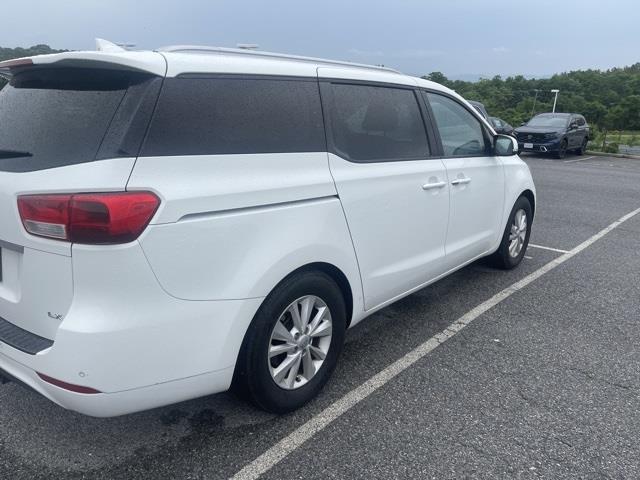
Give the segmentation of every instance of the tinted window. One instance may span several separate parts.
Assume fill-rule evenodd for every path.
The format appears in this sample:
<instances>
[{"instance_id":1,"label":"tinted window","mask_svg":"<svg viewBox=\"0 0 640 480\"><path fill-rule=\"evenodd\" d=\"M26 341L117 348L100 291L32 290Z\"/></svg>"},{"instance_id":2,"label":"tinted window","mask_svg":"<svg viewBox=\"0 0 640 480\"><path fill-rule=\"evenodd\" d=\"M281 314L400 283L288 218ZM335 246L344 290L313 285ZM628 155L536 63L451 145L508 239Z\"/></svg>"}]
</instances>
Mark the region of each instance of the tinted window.
<instances>
[{"instance_id":1,"label":"tinted window","mask_svg":"<svg viewBox=\"0 0 640 480\"><path fill-rule=\"evenodd\" d=\"M425 158L430 154L424 125L416 97L412 90L358 85L332 84L333 104L330 109L330 116L334 143L339 155L354 161L365 162Z\"/></svg>"},{"instance_id":2,"label":"tinted window","mask_svg":"<svg viewBox=\"0 0 640 480\"><path fill-rule=\"evenodd\" d=\"M445 156L460 156L485 155L488 150L488 144L482 125L477 118L458 102L443 95L428 93L426 95L432 110L441 139Z\"/></svg>"},{"instance_id":3,"label":"tinted window","mask_svg":"<svg viewBox=\"0 0 640 480\"><path fill-rule=\"evenodd\" d=\"M174 78L165 80L143 152L145 156L230 154L326 151L318 86L315 81L229 78Z\"/></svg>"},{"instance_id":4,"label":"tinted window","mask_svg":"<svg viewBox=\"0 0 640 480\"><path fill-rule=\"evenodd\" d=\"M142 133L140 128L136 139L129 137L125 146L123 142L133 124L145 89L152 77L146 75L108 70L84 69L33 69L17 74L0 92L0 170L18 172L38 170L76 164L95 160L99 149L113 119L120 106L127 105L126 118L119 117L120 127L118 132L110 135L110 147L104 153L108 156L120 156L137 155ZM146 125L148 118L141 122Z\"/></svg>"}]
</instances>

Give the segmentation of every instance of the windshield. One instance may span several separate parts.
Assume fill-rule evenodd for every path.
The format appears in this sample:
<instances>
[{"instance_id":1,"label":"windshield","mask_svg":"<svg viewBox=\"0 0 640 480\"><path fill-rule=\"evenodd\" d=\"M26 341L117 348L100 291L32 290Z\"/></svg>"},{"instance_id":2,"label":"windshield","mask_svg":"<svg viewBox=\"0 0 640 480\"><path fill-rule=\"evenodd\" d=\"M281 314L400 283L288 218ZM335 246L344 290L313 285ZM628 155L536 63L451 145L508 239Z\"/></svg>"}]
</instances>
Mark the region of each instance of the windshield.
<instances>
[{"instance_id":1,"label":"windshield","mask_svg":"<svg viewBox=\"0 0 640 480\"><path fill-rule=\"evenodd\" d=\"M567 122L567 116L536 116L529 121L526 125L533 127L546 127L561 128L566 126Z\"/></svg>"},{"instance_id":2,"label":"windshield","mask_svg":"<svg viewBox=\"0 0 640 480\"><path fill-rule=\"evenodd\" d=\"M109 140L106 134L120 105L128 102L122 102L129 88L149 76L113 70L79 69L34 69L17 74L0 92L0 171L24 172L94 161L104 139ZM118 119L119 124L130 125L132 113L129 109L127 120ZM122 157L129 152L121 151Z\"/></svg>"}]
</instances>

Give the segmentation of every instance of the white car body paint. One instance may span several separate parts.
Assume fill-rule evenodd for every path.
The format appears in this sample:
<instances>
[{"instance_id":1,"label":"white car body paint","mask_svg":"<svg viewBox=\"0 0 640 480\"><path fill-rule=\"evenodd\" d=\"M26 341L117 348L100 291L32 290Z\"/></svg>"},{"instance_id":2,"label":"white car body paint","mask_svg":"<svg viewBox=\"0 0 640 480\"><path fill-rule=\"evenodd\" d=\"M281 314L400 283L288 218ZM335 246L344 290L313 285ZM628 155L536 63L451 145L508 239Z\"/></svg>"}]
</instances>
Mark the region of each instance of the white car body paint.
<instances>
[{"instance_id":1,"label":"white car body paint","mask_svg":"<svg viewBox=\"0 0 640 480\"><path fill-rule=\"evenodd\" d=\"M52 342L50 347L32 355L0 341L0 368L60 405L91 416L113 416L147 409L229 389L242 339L265 297L290 273L309 264L322 263L336 267L347 280L352 296L351 326L381 308L497 249L514 201L526 190L536 193L529 169L518 157L441 158L379 163L353 163L327 151L320 152L114 158L25 173L0 172L0 244L3 274L0 283L0 320ZM185 73L291 76L314 79L335 78L428 88L464 100L441 85L386 70L326 62L228 52L207 53L105 52L72 52L32 58L37 65L135 70L171 79ZM22 225L16 202L18 195L151 190L162 203L138 240L120 245L89 245L73 244L29 235ZM102 392L90 395L69 391L41 380L37 373ZM469 177L471 183L453 186L452 180ZM442 188L424 188L425 184L443 182Z\"/></svg>"}]
</instances>

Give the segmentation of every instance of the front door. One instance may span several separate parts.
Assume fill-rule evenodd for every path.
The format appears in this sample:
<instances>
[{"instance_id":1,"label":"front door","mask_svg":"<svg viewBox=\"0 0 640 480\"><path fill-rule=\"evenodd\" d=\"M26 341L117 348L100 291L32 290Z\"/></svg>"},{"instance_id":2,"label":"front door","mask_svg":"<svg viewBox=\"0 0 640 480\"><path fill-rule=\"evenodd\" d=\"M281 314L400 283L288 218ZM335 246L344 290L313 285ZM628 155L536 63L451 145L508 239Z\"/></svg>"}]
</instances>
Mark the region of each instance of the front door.
<instances>
[{"instance_id":1,"label":"front door","mask_svg":"<svg viewBox=\"0 0 640 480\"><path fill-rule=\"evenodd\" d=\"M426 93L426 98L430 105L441 140L443 152L443 162L446 168L450 185L450 212L446 246L447 263L450 268L454 268L474 258L487 253L496 246L504 226L500 224L504 201L504 175L502 163L498 157L494 156L492 142L488 131L477 117L454 98L436 93Z\"/></svg>"},{"instance_id":2,"label":"front door","mask_svg":"<svg viewBox=\"0 0 640 480\"><path fill-rule=\"evenodd\" d=\"M334 80L324 82L321 77L323 101L329 127L329 163L349 226L361 272L366 309L371 309L427 282L445 271L444 248L449 211L449 185L444 164L440 159L432 159L416 91L411 87L397 87L357 84ZM319 69L320 74L335 78L335 74Z\"/></svg>"},{"instance_id":3,"label":"front door","mask_svg":"<svg viewBox=\"0 0 640 480\"><path fill-rule=\"evenodd\" d=\"M568 148L571 149L580 147L584 137L583 133L578 126L577 123L578 117L573 116L569 119L568 132L567 136L568 138Z\"/></svg>"}]
</instances>

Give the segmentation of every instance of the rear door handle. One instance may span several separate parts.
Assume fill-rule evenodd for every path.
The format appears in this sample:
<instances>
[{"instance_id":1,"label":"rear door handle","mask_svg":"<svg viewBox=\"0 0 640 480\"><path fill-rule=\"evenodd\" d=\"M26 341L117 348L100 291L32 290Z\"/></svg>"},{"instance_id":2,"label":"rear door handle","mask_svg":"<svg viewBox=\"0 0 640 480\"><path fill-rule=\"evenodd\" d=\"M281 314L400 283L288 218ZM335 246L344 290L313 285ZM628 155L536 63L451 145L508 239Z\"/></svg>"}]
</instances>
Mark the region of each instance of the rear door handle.
<instances>
[{"instance_id":1,"label":"rear door handle","mask_svg":"<svg viewBox=\"0 0 640 480\"><path fill-rule=\"evenodd\" d=\"M422 189L425 190L429 190L442 188L446 186L446 182L442 181L441 182L437 182L429 183L422 185Z\"/></svg>"},{"instance_id":2,"label":"rear door handle","mask_svg":"<svg viewBox=\"0 0 640 480\"><path fill-rule=\"evenodd\" d=\"M451 182L452 185L458 185L467 184L471 182L471 178L466 177L464 178L459 178L455 179L452 181Z\"/></svg>"}]
</instances>

